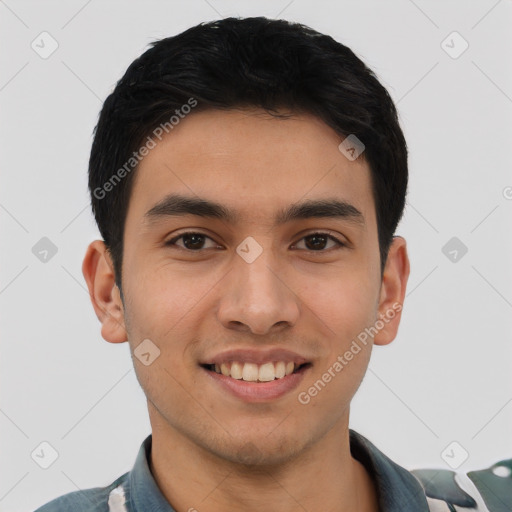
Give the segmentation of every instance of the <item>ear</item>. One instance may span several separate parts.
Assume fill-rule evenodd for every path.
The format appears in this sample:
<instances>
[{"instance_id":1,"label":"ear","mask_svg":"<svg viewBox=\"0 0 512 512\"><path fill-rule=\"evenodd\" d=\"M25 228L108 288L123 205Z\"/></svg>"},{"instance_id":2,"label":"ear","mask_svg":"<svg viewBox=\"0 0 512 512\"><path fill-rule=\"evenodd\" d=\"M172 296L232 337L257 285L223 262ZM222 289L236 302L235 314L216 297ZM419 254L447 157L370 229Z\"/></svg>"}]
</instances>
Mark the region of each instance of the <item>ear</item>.
<instances>
[{"instance_id":1,"label":"ear","mask_svg":"<svg viewBox=\"0 0 512 512\"><path fill-rule=\"evenodd\" d=\"M381 284L380 296L378 308L380 323L378 319L380 327L384 324L378 331L374 338L374 345L385 345L391 343L396 337L401 317L405 295L407 283L410 271L410 266L405 239L399 236L395 236L390 246Z\"/></svg>"},{"instance_id":2,"label":"ear","mask_svg":"<svg viewBox=\"0 0 512 512\"><path fill-rule=\"evenodd\" d=\"M82 265L82 271L88 287L91 301L96 314L102 324L101 335L107 341L113 343L125 342L128 338L124 318L124 310L119 289L115 283L115 275L110 254L104 242L100 240L94 240L88 247Z\"/></svg>"}]
</instances>

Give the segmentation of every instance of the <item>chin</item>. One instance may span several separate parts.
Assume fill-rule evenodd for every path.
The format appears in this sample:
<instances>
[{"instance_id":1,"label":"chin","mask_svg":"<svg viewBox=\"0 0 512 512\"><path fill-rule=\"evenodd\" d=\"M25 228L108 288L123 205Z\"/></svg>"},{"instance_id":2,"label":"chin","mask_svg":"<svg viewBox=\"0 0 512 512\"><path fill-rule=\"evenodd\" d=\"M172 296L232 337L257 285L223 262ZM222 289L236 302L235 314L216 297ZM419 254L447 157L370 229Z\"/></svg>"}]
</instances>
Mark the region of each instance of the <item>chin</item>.
<instances>
[{"instance_id":1,"label":"chin","mask_svg":"<svg viewBox=\"0 0 512 512\"><path fill-rule=\"evenodd\" d=\"M220 449L213 450L217 456L236 464L244 466L259 467L279 466L289 462L299 455L306 446L297 439L292 439L291 437L281 438L276 438L269 440L268 436L263 434L259 439L257 436L251 435L247 436L246 440L242 439L234 440L231 438L228 442L230 446L225 446Z\"/></svg>"}]
</instances>

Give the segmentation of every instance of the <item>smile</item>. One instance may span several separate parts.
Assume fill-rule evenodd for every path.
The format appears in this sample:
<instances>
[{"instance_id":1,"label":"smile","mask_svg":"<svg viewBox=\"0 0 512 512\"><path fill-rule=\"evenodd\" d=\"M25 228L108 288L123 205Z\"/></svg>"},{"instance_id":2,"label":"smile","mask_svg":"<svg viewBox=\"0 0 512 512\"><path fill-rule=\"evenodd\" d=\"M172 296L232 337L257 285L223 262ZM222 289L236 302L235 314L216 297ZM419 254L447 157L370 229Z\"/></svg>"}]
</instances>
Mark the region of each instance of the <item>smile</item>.
<instances>
[{"instance_id":1,"label":"smile","mask_svg":"<svg viewBox=\"0 0 512 512\"><path fill-rule=\"evenodd\" d=\"M272 362L272 361L261 364L246 362L233 361L219 364L206 364L202 366L208 370L237 380L241 380L247 382L269 382L274 380L278 380L297 372L303 368L310 365L309 363L299 364L289 361L288 362L282 361Z\"/></svg>"}]
</instances>

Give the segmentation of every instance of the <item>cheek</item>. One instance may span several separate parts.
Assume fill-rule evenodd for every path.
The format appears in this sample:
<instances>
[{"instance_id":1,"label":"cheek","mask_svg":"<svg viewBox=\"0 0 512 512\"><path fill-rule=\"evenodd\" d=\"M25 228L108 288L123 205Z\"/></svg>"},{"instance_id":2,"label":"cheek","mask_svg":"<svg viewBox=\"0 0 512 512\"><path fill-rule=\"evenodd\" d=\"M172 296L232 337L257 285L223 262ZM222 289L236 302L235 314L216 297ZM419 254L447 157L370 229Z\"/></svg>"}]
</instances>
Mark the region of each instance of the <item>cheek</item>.
<instances>
[{"instance_id":1,"label":"cheek","mask_svg":"<svg viewBox=\"0 0 512 512\"><path fill-rule=\"evenodd\" d=\"M144 268L131 269L131 280L127 289L127 294L130 298L130 307L128 313L132 330L140 336L153 336L164 344L167 338L173 336L173 331L179 331L182 325L186 323L188 318L202 298L212 289L216 281L214 276L203 276L199 278L192 272L180 270L165 264L158 266L146 262Z\"/></svg>"},{"instance_id":2,"label":"cheek","mask_svg":"<svg viewBox=\"0 0 512 512\"><path fill-rule=\"evenodd\" d=\"M151 394L151 390L160 393L160 387L173 389L178 385L174 379L183 383L193 375L196 363L194 353L200 341L201 322L208 316L211 305L211 298L215 292L215 287L220 278L211 272L199 274L195 270L180 271L168 265L147 265L146 269L135 272L131 269L131 280L127 289L128 302L125 311L127 329L132 353L143 340L150 339L158 348L160 354L153 365L146 367L134 359L137 375L142 386Z\"/></svg>"},{"instance_id":3,"label":"cheek","mask_svg":"<svg viewBox=\"0 0 512 512\"><path fill-rule=\"evenodd\" d=\"M354 270L350 272L341 271L337 273L332 273L328 276L310 276L297 287L297 295L305 307L304 314L309 310L325 329L322 333L329 339L334 339L342 345L374 321L377 313L378 282L369 278L368 273Z\"/></svg>"},{"instance_id":4,"label":"cheek","mask_svg":"<svg viewBox=\"0 0 512 512\"><path fill-rule=\"evenodd\" d=\"M195 384L190 379L192 364L191 359L186 357L195 344L193 316L200 295L191 292L195 287L184 289L184 284L178 277L174 280L164 279L161 272L151 272L141 278L134 279L129 288L130 300L125 310L130 348L137 379L149 400L164 416L174 410L185 410L190 397L184 390ZM157 355L151 363L147 365L137 358L137 348L142 341L147 339L155 344Z\"/></svg>"}]
</instances>

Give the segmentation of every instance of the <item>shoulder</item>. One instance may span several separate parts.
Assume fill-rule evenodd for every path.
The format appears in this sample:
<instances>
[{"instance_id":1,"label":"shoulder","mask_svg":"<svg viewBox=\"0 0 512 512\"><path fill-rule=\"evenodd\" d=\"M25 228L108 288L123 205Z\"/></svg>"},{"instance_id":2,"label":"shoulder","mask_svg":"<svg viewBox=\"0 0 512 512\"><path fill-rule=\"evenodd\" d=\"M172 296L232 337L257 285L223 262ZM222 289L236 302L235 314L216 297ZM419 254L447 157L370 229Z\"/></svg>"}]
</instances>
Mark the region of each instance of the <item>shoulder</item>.
<instances>
[{"instance_id":1,"label":"shoulder","mask_svg":"<svg viewBox=\"0 0 512 512\"><path fill-rule=\"evenodd\" d=\"M418 469L410 471L419 481L424 489L431 511L441 512L455 510L455 506L472 510L494 512L512 510L512 459L500 461L485 469L466 473L442 469ZM504 505L511 508L503 508Z\"/></svg>"},{"instance_id":2,"label":"shoulder","mask_svg":"<svg viewBox=\"0 0 512 512\"><path fill-rule=\"evenodd\" d=\"M512 512L512 459L502 460L484 469L467 472L436 468L432 469L406 469L396 464L373 445L367 438L350 429L350 443L352 455L366 466L376 483L382 510L408 510L438 512L470 511L475 512Z\"/></svg>"},{"instance_id":3,"label":"shoulder","mask_svg":"<svg viewBox=\"0 0 512 512\"><path fill-rule=\"evenodd\" d=\"M126 473L106 487L99 487L76 491L63 495L40 507L34 512L106 512L112 491L125 483L129 473Z\"/></svg>"}]
</instances>

